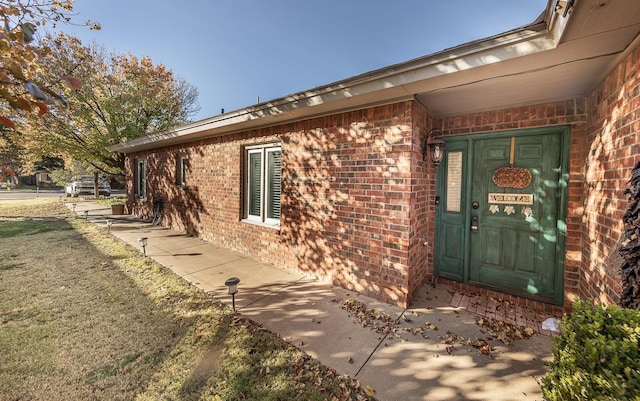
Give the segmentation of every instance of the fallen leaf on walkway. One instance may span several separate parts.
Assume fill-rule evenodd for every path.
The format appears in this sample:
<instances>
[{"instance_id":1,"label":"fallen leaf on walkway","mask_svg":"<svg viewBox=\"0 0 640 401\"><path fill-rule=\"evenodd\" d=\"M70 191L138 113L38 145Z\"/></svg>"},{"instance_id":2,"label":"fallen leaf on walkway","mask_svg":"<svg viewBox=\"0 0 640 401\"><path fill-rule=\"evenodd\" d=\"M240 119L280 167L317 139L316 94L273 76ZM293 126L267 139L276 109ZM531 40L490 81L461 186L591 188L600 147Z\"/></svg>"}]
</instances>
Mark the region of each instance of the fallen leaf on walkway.
<instances>
[{"instance_id":1,"label":"fallen leaf on walkway","mask_svg":"<svg viewBox=\"0 0 640 401\"><path fill-rule=\"evenodd\" d=\"M429 322L425 322L424 326L426 330L427 329L436 331L439 329L435 325Z\"/></svg>"},{"instance_id":2,"label":"fallen leaf on walkway","mask_svg":"<svg viewBox=\"0 0 640 401\"><path fill-rule=\"evenodd\" d=\"M375 392L368 384L365 388L365 392L369 397L373 397L375 393Z\"/></svg>"}]
</instances>

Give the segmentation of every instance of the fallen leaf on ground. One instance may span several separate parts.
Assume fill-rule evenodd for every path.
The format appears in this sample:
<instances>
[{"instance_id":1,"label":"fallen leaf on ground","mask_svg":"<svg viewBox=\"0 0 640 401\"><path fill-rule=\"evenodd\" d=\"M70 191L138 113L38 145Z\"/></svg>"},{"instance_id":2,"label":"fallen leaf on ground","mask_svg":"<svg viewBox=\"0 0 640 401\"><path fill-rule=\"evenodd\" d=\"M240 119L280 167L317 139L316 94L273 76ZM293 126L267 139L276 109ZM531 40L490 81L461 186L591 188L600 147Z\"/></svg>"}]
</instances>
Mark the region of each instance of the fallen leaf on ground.
<instances>
[{"instance_id":1,"label":"fallen leaf on ground","mask_svg":"<svg viewBox=\"0 0 640 401\"><path fill-rule=\"evenodd\" d=\"M365 392L369 397L373 397L375 393L375 392L368 384L365 388Z\"/></svg>"}]
</instances>

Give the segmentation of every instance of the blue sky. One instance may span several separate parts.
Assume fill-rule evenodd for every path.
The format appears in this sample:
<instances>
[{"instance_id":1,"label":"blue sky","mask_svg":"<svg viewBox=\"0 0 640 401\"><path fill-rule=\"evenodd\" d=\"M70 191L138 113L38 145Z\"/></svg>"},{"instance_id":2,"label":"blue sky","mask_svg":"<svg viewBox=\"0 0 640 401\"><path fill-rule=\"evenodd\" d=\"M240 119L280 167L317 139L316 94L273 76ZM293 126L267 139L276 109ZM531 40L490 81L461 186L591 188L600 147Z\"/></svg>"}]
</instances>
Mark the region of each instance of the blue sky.
<instances>
[{"instance_id":1,"label":"blue sky","mask_svg":"<svg viewBox=\"0 0 640 401\"><path fill-rule=\"evenodd\" d=\"M436 52L448 48L510 30L534 21L546 6L547 0L384 0L95 0L75 0L76 21L93 20L102 24L102 31L90 31L86 28L65 26L61 30L79 37L86 45L94 41L110 51L150 57L155 64L164 64L177 75L198 88L200 111L192 118L196 120L218 115L223 107L228 112L255 104L257 99L266 101Z\"/></svg>"}]
</instances>

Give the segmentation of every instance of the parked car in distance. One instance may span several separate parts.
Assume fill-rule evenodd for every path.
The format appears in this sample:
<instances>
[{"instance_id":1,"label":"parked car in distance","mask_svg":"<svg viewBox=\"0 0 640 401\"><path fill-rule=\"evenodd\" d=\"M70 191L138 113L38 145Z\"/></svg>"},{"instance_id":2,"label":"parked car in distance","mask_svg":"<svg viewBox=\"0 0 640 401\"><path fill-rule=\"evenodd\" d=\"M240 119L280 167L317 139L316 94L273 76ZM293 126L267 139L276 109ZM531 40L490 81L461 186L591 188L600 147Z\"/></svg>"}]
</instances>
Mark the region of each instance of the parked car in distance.
<instances>
[{"instance_id":1,"label":"parked car in distance","mask_svg":"<svg viewBox=\"0 0 640 401\"><path fill-rule=\"evenodd\" d=\"M78 177L74 177L70 182L66 184L65 193L67 197L77 197L80 195L94 195L94 177L89 175L85 175ZM99 195L110 197L111 193L111 188L110 183L102 178L99 178L98 187L99 185Z\"/></svg>"}]
</instances>

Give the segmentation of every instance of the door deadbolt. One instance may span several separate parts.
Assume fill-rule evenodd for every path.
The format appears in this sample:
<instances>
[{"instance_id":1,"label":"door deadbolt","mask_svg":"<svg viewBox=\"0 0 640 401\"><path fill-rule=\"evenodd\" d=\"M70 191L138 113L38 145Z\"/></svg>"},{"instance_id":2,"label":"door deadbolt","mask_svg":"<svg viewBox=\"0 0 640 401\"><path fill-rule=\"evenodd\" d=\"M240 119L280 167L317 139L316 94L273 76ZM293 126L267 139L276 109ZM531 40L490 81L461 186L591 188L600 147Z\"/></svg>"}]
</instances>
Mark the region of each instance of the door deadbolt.
<instances>
[{"instance_id":1,"label":"door deadbolt","mask_svg":"<svg viewBox=\"0 0 640 401\"><path fill-rule=\"evenodd\" d=\"M478 231L479 227L478 226L478 217L476 216L472 216L471 221L471 231Z\"/></svg>"}]
</instances>

